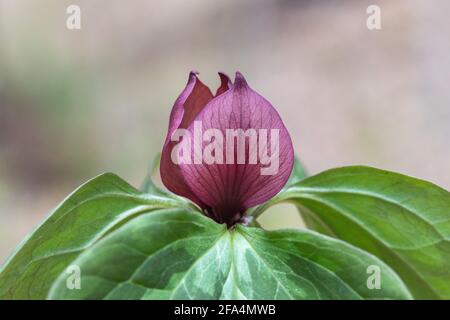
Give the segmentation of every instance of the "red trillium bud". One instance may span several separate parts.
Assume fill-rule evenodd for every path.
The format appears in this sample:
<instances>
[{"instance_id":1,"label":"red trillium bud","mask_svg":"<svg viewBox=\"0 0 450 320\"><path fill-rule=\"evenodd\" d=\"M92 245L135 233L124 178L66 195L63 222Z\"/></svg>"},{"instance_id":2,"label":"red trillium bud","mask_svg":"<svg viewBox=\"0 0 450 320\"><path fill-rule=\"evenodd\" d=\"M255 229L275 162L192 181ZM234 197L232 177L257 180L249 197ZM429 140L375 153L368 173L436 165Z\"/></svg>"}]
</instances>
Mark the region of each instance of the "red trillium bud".
<instances>
[{"instance_id":1,"label":"red trillium bud","mask_svg":"<svg viewBox=\"0 0 450 320\"><path fill-rule=\"evenodd\" d=\"M264 202L276 195L286 183L292 170L294 159L293 147L289 134L276 110L268 101L250 88L242 75L237 71L234 83L224 74L220 73L221 84L214 95L197 77L196 72L191 72L187 85L174 104L170 117L169 128L162 153L160 170L163 183L170 191L190 199L201 207L204 212L219 223L226 223L229 227L241 220L246 209Z\"/></svg>"}]
</instances>

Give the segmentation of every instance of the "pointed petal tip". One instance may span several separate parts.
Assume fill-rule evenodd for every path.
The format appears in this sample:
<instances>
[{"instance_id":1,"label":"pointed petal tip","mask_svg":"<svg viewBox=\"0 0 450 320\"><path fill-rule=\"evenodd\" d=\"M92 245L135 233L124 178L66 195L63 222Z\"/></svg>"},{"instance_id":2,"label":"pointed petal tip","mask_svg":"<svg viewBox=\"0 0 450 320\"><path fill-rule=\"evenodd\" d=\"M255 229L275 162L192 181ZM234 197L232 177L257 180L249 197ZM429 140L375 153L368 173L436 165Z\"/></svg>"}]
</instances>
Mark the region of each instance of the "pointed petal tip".
<instances>
[{"instance_id":1,"label":"pointed petal tip","mask_svg":"<svg viewBox=\"0 0 450 320\"><path fill-rule=\"evenodd\" d=\"M217 96L223 93L232 87L233 84L232 83L229 77L223 72L218 72L220 79L220 85L216 92L216 95L214 96Z\"/></svg>"},{"instance_id":2,"label":"pointed petal tip","mask_svg":"<svg viewBox=\"0 0 450 320\"><path fill-rule=\"evenodd\" d=\"M235 74L235 78L234 85L238 87L242 86L246 86L248 85L243 75L238 71Z\"/></svg>"},{"instance_id":3,"label":"pointed petal tip","mask_svg":"<svg viewBox=\"0 0 450 320\"><path fill-rule=\"evenodd\" d=\"M199 74L199 72L195 70L191 70L188 77L188 82L190 82L196 79L197 79L197 78Z\"/></svg>"},{"instance_id":4,"label":"pointed petal tip","mask_svg":"<svg viewBox=\"0 0 450 320\"><path fill-rule=\"evenodd\" d=\"M230 85L231 83L231 81L227 74L223 72L220 71L218 72L221 82L222 85Z\"/></svg>"},{"instance_id":5,"label":"pointed petal tip","mask_svg":"<svg viewBox=\"0 0 450 320\"><path fill-rule=\"evenodd\" d=\"M195 86L197 84L201 84L199 85L205 86L205 84L199 79L199 75L200 73L196 70L191 70L189 74L188 83L188 85L191 84ZM209 88L208 89L209 91Z\"/></svg>"}]
</instances>

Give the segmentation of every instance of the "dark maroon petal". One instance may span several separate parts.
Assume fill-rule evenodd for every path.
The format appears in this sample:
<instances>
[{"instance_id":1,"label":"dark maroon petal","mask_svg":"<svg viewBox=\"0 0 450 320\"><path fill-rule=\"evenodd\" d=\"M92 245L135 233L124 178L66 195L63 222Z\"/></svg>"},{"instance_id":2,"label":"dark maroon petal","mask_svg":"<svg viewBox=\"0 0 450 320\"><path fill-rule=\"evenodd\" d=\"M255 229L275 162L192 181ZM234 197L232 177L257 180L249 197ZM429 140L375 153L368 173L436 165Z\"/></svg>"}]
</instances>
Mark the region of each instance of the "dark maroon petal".
<instances>
[{"instance_id":1,"label":"dark maroon petal","mask_svg":"<svg viewBox=\"0 0 450 320\"><path fill-rule=\"evenodd\" d=\"M289 178L294 162L293 148L290 136L279 115L269 102L249 87L241 74L236 72L235 82L230 89L215 97L208 103L189 126L188 128L193 138L195 125L201 121L203 133L209 129L219 129L223 136L224 151L221 153L224 163L220 164L215 163L207 164L204 158L202 164L181 164L180 166L183 177L190 189L209 211L209 214L219 222L226 222L229 226L238 220L246 209L266 201L279 192ZM270 141L271 129L278 129L279 163L273 174L261 175L262 168L269 166L260 164L259 156L257 163L249 163L251 157L258 155L258 144L249 145L247 139L246 143L243 164L237 164L237 145L236 140L231 153L234 160L233 164L226 164L226 129L241 129L245 131L253 128L258 134L260 129L267 129L269 141L268 148L273 149ZM211 141L207 140L201 144L204 153ZM194 159L194 148L192 148L192 159Z\"/></svg>"},{"instance_id":2,"label":"dark maroon petal","mask_svg":"<svg viewBox=\"0 0 450 320\"><path fill-rule=\"evenodd\" d=\"M188 82L186 87L176 100L171 112L168 131L161 156L160 171L162 181L169 190L177 194L188 198L201 206L203 205L199 198L191 191L180 173L180 169L178 165L174 164L171 158L171 153L176 141L171 141L171 138L176 129L183 128L187 128L192 121L205 106L213 97L211 92L208 87L203 84L197 77L197 72L191 72L189 76Z\"/></svg>"},{"instance_id":3,"label":"dark maroon petal","mask_svg":"<svg viewBox=\"0 0 450 320\"><path fill-rule=\"evenodd\" d=\"M216 92L215 96L217 96L221 94L226 91L232 87L232 83L228 76L224 73L222 72L218 72L219 75L221 83L219 87Z\"/></svg>"}]
</instances>

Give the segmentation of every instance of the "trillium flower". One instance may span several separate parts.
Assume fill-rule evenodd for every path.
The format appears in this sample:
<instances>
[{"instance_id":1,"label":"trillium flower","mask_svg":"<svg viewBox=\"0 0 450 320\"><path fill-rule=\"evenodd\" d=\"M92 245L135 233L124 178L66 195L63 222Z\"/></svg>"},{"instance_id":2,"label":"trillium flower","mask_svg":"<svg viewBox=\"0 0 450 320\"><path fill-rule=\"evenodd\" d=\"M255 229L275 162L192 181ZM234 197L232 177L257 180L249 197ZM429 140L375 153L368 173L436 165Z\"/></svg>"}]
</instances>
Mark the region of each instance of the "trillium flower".
<instances>
[{"instance_id":1,"label":"trillium flower","mask_svg":"<svg viewBox=\"0 0 450 320\"><path fill-rule=\"evenodd\" d=\"M162 151L160 169L162 181L169 190L179 195L190 199L200 207L205 214L219 223L225 223L230 227L242 221L247 209L262 203L276 195L286 183L292 170L294 159L292 142L289 134L275 108L264 98L249 87L241 73L237 72L233 84L225 74L219 72L221 83L214 96L207 86L200 81L196 72L191 72L187 85L175 102L170 117L168 132Z\"/></svg>"}]
</instances>

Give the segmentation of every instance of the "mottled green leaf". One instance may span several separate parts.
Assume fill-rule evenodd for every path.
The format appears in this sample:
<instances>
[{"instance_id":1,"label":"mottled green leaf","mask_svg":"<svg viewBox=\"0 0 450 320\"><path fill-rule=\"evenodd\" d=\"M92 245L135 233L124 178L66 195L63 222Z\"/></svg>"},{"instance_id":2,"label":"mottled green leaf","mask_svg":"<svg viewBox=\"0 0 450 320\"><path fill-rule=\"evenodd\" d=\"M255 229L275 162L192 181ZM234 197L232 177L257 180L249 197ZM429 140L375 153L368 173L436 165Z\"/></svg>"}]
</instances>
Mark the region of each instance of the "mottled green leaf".
<instances>
[{"instance_id":1,"label":"mottled green leaf","mask_svg":"<svg viewBox=\"0 0 450 320\"><path fill-rule=\"evenodd\" d=\"M402 278L417 298L450 298L450 193L434 184L403 175L373 168L357 166L333 169L301 181L291 186L278 195L277 199L271 200L260 208L258 212L253 212L256 216L269 206L282 201L289 201L298 206L308 226L327 234L335 236L374 254L390 265Z\"/></svg>"},{"instance_id":2,"label":"mottled green leaf","mask_svg":"<svg viewBox=\"0 0 450 320\"><path fill-rule=\"evenodd\" d=\"M51 285L56 278L67 266L74 259L84 250L113 230L127 221L143 213L167 207L182 206L179 202L174 200L147 194L142 194L114 174L103 174L89 181L77 189L58 206L45 222L30 235L1 269L0 278L0 299L38 299L45 298Z\"/></svg>"},{"instance_id":3,"label":"mottled green leaf","mask_svg":"<svg viewBox=\"0 0 450 320\"><path fill-rule=\"evenodd\" d=\"M183 209L165 209L153 213L141 215L130 221L89 248L72 263L81 269L81 289L69 289L67 283L69 275L62 273L51 289L49 298L56 299L337 299L386 298L403 299L411 297L400 279L393 271L377 258L343 242L311 231L265 231L259 228L250 228L239 225L230 230L199 213L188 212ZM377 266L381 272L381 289L369 289L367 285L369 266Z\"/></svg>"}]
</instances>

